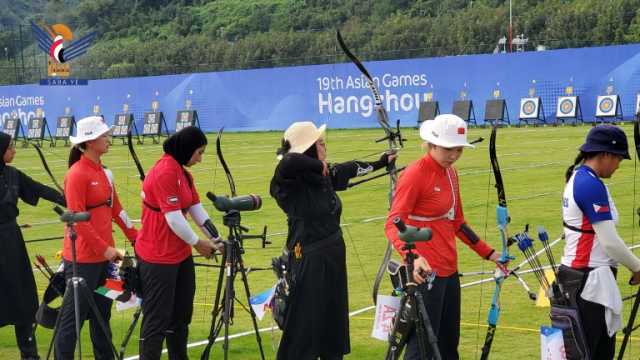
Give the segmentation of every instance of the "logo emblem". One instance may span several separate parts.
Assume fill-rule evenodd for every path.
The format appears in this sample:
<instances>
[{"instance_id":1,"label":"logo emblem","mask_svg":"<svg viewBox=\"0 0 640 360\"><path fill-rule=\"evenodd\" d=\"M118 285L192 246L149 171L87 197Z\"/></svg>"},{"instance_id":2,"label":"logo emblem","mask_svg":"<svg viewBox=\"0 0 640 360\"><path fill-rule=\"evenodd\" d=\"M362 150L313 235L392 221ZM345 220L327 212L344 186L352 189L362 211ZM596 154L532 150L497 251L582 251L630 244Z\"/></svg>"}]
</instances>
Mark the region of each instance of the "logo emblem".
<instances>
[{"instance_id":1,"label":"logo emblem","mask_svg":"<svg viewBox=\"0 0 640 360\"><path fill-rule=\"evenodd\" d=\"M294 254L296 259L301 259L302 257L302 246L298 241L294 247Z\"/></svg>"},{"instance_id":2,"label":"logo emblem","mask_svg":"<svg viewBox=\"0 0 640 360\"><path fill-rule=\"evenodd\" d=\"M593 204L594 211L597 213L606 213L610 211L609 206L607 205L603 205Z\"/></svg>"},{"instance_id":3,"label":"logo emblem","mask_svg":"<svg viewBox=\"0 0 640 360\"><path fill-rule=\"evenodd\" d=\"M64 24L55 24L50 26L45 24L41 26L32 21L31 26L33 34L39 48L48 55L48 76L57 80L53 82L44 80L40 83L44 85L80 85L79 80L69 79L57 79L69 77L71 70L70 66L68 62L85 54L92 43L96 36L96 32L92 32L80 38L74 39L74 35L70 28Z\"/></svg>"}]
</instances>

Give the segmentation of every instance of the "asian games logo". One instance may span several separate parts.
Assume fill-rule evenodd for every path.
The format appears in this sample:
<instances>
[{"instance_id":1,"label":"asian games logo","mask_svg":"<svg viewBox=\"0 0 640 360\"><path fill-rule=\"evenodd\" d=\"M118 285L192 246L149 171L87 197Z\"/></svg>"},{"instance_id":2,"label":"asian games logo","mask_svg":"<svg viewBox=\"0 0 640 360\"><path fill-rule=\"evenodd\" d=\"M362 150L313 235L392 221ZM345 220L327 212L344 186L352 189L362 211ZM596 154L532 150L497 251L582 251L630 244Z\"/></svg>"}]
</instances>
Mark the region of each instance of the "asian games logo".
<instances>
[{"instance_id":1,"label":"asian games logo","mask_svg":"<svg viewBox=\"0 0 640 360\"><path fill-rule=\"evenodd\" d=\"M40 49L48 55L48 79L41 79L40 85L87 85L87 80L68 78L71 72L70 64L68 62L85 54L92 43L96 36L96 32L92 32L84 36L74 40L74 35L70 28L64 24L56 24L49 26L45 24L41 26L31 21L32 31Z\"/></svg>"}]
</instances>

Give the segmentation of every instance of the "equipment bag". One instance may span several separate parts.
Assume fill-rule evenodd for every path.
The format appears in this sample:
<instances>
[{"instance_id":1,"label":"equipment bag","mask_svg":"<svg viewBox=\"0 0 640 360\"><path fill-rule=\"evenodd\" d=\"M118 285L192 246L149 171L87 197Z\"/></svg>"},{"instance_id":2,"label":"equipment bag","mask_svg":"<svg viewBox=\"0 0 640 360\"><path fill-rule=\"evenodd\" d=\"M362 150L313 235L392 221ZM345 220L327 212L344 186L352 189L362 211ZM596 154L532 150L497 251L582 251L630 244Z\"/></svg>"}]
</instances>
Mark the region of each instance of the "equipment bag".
<instances>
[{"instance_id":1,"label":"equipment bag","mask_svg":"<svg viewBox=\"0 0 640 360\"><path fill-rule=\"evenodd\" d=\"M293 286L293 279L290 270L290 265L289 252L285 251L281 256L272 258L272 267L277 279L273 297L270 305L272 312L273 319L281 330L284 330L287 312L289 304L290 304Z\"/></svg>"},{"instance_id":2,"label":"equipment bag","mask_svg":"<svg viewBox=\"0 0 640 360\"><path fill-rule=\"evenodd\" d=\"M574 307L556 304L552 304L551 307L550 317L553 328L554 327L562 330L566 356L566 359L571 360L589 360L590 358L586 342L585 334L582 326L578 309Z\"/></svg>"}]
</instances>

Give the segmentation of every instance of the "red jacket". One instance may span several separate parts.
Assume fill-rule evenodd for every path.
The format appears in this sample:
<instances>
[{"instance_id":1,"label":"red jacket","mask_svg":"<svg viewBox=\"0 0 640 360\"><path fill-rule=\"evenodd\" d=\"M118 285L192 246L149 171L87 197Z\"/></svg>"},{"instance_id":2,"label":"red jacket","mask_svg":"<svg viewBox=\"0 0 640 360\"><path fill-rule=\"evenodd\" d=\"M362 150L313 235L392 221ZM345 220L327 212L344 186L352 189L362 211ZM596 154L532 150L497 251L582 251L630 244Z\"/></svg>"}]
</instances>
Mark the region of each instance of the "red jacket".
<instances>
[{"instance_id":1,"label":"red jacket","mask_svg":"<svg viewBox=\"0 0 640 360\"><path fill-rule=\"evenodd\" d=\"M475 245L460 231L460 227L465 221L462 209L457 171L452 167L447 169L441 166L428 154L408 166L399 179L396 190L393 203L385 225L385 233L399 253L404 256L403 245L397 234L397 229L392 222L395 217L400 217L406 224L418 227L428 227L432 229L433 235L430 241L416 243L416 250L418 254L426 259L439 276L449 276L457 271L457 254L455 238L456 236L483 258L488 257L493 250L481 239Z\"/></svg>"},{"instance_id":2,"label":"red jacket","mask_svg":"<svg viewBox=\"0 0 640 360\"><path fill-rule=\"evenodd\" d=\"M115 245L112 233L112 219L116 222L129 240L134 241L137 234L135 227L128 228L120 217L120 212L123 210L114 187L113 190L104 168L83 155L69 170L65 176L64 187L68 210L76 212L90 211L91 216L88 222L80 222L75 225L77 236L76 245L77 261L81 263L91 263L102 262L107 260L103 255L107 248ZM64 247L63 254L64 260L72 261L71 242L68 229L65 229ZM110 208L105 202L112 197L112 205Z\"/></svg>"},{"instance_id":3,"label":"red jacket","mask_svg":"<svg viewBox=\"0 0 640 360\"><path fill-rule=\"evenodd\" d=\"M143 183L143 196L142 227L135 246L136 254L146 262L160 264L179 264L192 254L192 248L183 240L177 236L169 226L164 216L168 212L182 210L185 216L188 208L201 202L194 184L193 177L170 155L164 154L149 171Z\"/></svg>"}]
</instances>

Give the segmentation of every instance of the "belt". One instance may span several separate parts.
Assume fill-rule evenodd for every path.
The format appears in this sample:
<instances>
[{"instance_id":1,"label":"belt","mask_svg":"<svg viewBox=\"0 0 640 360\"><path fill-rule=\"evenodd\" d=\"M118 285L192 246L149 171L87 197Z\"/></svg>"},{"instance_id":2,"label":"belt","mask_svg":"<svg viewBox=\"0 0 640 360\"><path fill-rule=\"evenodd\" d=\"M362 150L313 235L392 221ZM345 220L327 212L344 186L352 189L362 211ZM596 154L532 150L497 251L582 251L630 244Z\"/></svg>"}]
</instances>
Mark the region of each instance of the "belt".
<instances>
[{"instance_id":1,"label":"belt","mask_svg":"<svg viewBox=\"0 0 640 360\"><path fill-rule=\"evenodd\" d=\"M578 228L568 224L567 223L563 221L563 225L564 227L573 231L588 234L595 234L595 231L593 230L587 230Z\"/></svg>"},{"instance_id":2,"label":"belt","mask_svg":"<svg viewBox=\"0 0 640 360\"><path fill-rule=\"evenodd\" d=\"M143 204L149 209L155 212L161 212L161 209L150 204L143 200ZM184 208L180 210L184 213L190 208Z\"/></svg>"},{"instance_id":3,"label":"belt","mask_svg":"<svg viewBox=\"0 0 640 360\"><path fill-rule=\"evenodd\" d=\"M342 238L342 234L341 231L336 231L336 232L325 238L307 245L296 242L293 249L289 251L297 258L300 258L303 254L306 255L316 252L322 249L327 248L336 244L339 243Z\"/></svg>"}]
</instances>

